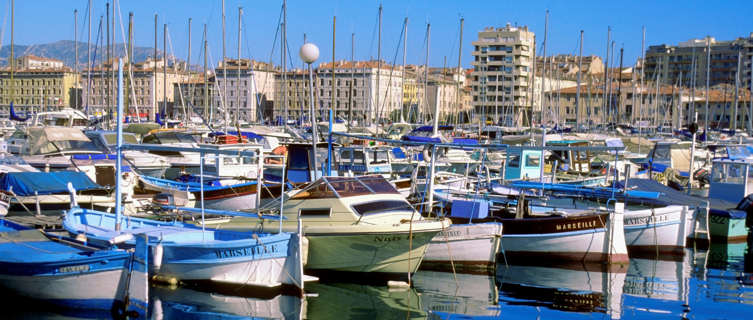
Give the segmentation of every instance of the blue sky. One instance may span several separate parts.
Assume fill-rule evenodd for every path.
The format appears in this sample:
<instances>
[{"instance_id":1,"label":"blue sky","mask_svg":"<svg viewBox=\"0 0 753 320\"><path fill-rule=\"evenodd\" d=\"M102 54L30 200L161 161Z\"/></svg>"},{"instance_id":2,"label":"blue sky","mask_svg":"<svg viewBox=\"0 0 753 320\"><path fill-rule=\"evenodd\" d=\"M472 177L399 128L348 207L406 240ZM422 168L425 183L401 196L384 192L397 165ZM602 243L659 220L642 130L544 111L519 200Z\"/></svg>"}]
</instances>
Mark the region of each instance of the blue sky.
<instances>
[{"instance_id":1,"label":"blue sky","mask_svg":"<svg viewBox=\"0 0 753 320\"><path fill-rule=\"evenodd\" d=\"M424 64L426 22L431 23L430 65L441 66L446 55L448 65L455 66L457 62L459 19L464 16L463 66L470 66L470 43L485 26L526 25L536 33L539 53L543 36L545 10L550 10L548 53L577 54L578 36L581 29L585 31L584 54L605 55L607 26L611 26L617 50L624 45L626 64L632 64L641 52L641 27L647 28L647 45L666 43L671 44L707 35L723 40L746 37L753 31L753 0L697 1L527 1L371 0L310 1L288 0L288 40L295 65L301 65L297 52L306 32L309 40L319 46L321 53L319 62L332 60L332 19L337 15L336 59L349 59L351 52L351 34L356 33L355 59L366 59L377 56L377 7L383 3L382 58L389 62L393 61L400 38L403 18L408 17L408 63ZM167 50L184 59L187 54L187 20L193 18L193 43L192 62L198 62L202 24L208 24L210 56L215 63L221 55L221 0L120 0L120 13L126 29L129 10L135 13L135 41L137 46L152 46L154 42L154 13L159 14L159 46L162 46L162 24L167 22L173 47ZM79 9L79 40L86 41L86 14L87 0L15 0L15 43L20 44L44 43L73 38L73 9ZM243 29L243 56L265 61L280 62L279 40L273 52L274 35L277 29L282 0L226 0L227 38L227 56L237 56L237 7L244 6ZM92 13L93 39L96 35L100 15L104 15L106 0L95 0ZM7 13L9 0L0 0L3 19L3 45L9 43L10 18ZM123 37L118 22L117 38L119 43ZM402 55L400 51L396 61L401 64Z\"/></svg>"}]
</instances>

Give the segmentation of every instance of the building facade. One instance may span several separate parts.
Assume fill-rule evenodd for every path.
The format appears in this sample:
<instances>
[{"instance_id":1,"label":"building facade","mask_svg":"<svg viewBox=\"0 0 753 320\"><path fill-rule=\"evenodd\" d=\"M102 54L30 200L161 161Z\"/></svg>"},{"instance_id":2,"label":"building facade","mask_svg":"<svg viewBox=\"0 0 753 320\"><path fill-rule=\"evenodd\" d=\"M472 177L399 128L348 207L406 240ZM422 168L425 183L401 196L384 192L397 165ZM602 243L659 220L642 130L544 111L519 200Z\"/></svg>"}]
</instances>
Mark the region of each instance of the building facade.
<instances>
[{"instance_id":1,"label":"building facade","mask_svg":"<svg viewBox=\"0 0 753 320\"><path fill-rule=\"evenodd\" d=\"M36 112L57 110L61 108L72 108L77 106L76 97L81 98L79 90L79 76L69 68L63 66L61 61L57 60L28 56L17 59L17 67L11 78L10 68L3 68L0 72L0 113L9 114L9 107L12 101L15 111ZM40 65L39 61L45 62Z\"/></svg>"},{"instance_id":2,"label":"building facade","mask_svg":"<svg viewBox=\"0 0 753 320\"><path fill-rule=\"evenodd\" d=\"M710 72L709 81L711 86L724 83L734 85L739 65L740 69L740 77L739 82L742 88L750 88L751 80L751 59L753 59L753 32L746 38L740 38L728 41L718 41L712 37L701 39L694 39L674 45L665 44L649 46L646 52L645 75L646 80L659 81L666 84L677 85L682 81L682 86L691 86L693 78L693 63L695 59L695 87L703 87L706 83L706 70L708 65L706 47L710 42Z\"/></svg>"},{"instance_id":3,"label":"building facade","mask_svg":"<svg viewBox=\"0 0 753 320\"><path fill-rule=\"evenodd\" d=\"M473 92L473 105L476 121L482 117L489 121L491 112L501 106L509 106L512 114L531 113L530 89L534 54L535 36L526 26L520 27L508 25L501 28L488 27L478 33L478 39L472 42L473 70L470 81ZM521 118L519 115L513 118ZM494 122L500 121L495 118Z\"/></svg>"},{"instance_id":4,"label":"building facade","mask_svg":"<svg viewBox=\"0 0 753 320\"><path fill-rule=\"evenodd\" d=\"M168 65L166 72L163 72L164 60L149 60L143 62L124 65L124 104L128 114L154 119L156 112L167 113L168 118L174 116L175 95L174 84L189 80L192 76L187 72ZM115 107L117 66L114 62L110 64L103 64L90 70L82 71L83 108L88 108L94 113L103 113L112 112ZM87 78L90 74L91 78Z\"/></svg>"},{"instance_id":5,"label":"building facade","mask_svg":"<svg viewBox=\"0 0 753 320\"><path fill-rule=\"evenodd\" d=\"M215 70L217 94L212 96L212 105L227 109L230 119L235 119L235 114L239 111L239 121L250 122L262 119L262 110L270 108L273 103L275 94L275 75L278 71L272 66L268 64L246 59L227 59L224 68L222 61Z\"/></svg>"}]
</instances>

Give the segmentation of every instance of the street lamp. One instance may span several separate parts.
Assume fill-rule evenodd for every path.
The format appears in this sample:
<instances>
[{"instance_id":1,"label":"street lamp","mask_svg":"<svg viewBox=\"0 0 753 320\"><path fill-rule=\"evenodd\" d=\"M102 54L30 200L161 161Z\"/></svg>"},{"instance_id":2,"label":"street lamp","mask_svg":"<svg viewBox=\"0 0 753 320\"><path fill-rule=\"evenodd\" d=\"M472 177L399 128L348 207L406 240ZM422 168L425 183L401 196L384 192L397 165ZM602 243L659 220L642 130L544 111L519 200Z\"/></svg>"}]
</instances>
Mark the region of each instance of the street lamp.
<instances>
[{"instance_id":1,"label":"street lamp","mask_svg":"<svg viewBox=\"0 0 753 320\"><path fill-rule=\"evenodd\" d=\"M312 179L313 181L316 177L316 173L318 169L317 165L316 152L317 136L316 119L314 115L314 104L312 63L318 59L319 55L319 50L317 46L312 43L306 43L300 47L299 55L303 61L308 64L309 78L309 103L310 115L312 130L312 140L313 162L314 173Z\"/></svg>"}]
</instances>

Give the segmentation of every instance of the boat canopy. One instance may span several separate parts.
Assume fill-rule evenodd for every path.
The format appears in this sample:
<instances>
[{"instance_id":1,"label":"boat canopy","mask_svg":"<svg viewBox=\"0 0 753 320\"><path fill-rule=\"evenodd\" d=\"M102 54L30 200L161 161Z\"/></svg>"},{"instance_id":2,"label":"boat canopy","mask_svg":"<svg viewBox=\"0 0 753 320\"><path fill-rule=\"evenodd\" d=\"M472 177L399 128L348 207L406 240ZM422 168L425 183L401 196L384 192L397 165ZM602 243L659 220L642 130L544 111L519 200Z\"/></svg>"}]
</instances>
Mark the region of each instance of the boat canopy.
<instances>
[{"instance_id":1,"label":"boat canopy","mask_svg":"<svg viewBox=\"0 0 753 320\"><path fill-rule=\"evenodd\" d=\"M95 183L83 172L65 171L58 171L54 172L10 172L3 174L0 178L0 188L3 190L12 190L17 196L34 196L36 191L40 195L63 193L68 193L67 185L69 181L77 191L97 189L102 189L103 187Z\"/></svg>"},{"instance_id":2,"label":"boat canopy","mask_svg":"<svg viewBox=\"0 0 753 320\"><path fill-rule=\"evenodd\" d=\"M313 183L304 190L292 197L292 199L307 199L330 198L340 198L365 195L380 194L400 194L393 185L380 175L367 175L369 176L347 177L323 177Z\"/></svg>"},{"instance_id":3,"label":"boat canopy","mask_svg":"<svg viewBox=\"0 0 753 320\"><path fill-rule=\"evenodd\" d=\"M30 155L45 154L72 151L99 152L88 137L80 130L76 128L64 127L34 127L28 129L29 142L28 140L29 147L28 151Z\"/></svg>"}]
</instances>

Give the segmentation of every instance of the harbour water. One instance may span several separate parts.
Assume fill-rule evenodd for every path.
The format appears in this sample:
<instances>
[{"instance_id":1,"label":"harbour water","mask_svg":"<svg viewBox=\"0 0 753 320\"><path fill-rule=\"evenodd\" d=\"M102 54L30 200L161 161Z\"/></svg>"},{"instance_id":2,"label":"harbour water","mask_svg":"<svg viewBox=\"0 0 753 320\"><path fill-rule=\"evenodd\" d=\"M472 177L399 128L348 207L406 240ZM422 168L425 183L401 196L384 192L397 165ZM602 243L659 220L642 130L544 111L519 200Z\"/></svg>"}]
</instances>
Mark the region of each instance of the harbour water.
<instances>
[{"instance_id":1,"label":"harbour water","mask_svg":"<svg viewBox=\"0 0 753 320\"><path fill-rule=\"evenodd\" d=\"M252 297L255 292L241 288L221 290L201 288L150 286L149 319L232 319L241 318L284 319L568 319L749 319L753 313L753 255L747 243L733 244L713 244L709 250L686 249L684 257L631 258L628 268L607 273L598 266L570 265L562 267L498 264L495 275L453 273L421 270L413 276L413 288L402 289L346 282L315 282L307 285L305 298L281 295ZM109 313L74 310L47 309L37 303L6 296L3 300L3 318L37 319L42 318L109 318Z\"/></svg>"}]
</instances>

